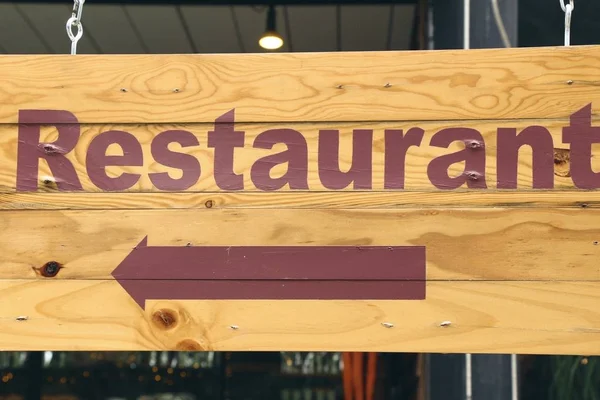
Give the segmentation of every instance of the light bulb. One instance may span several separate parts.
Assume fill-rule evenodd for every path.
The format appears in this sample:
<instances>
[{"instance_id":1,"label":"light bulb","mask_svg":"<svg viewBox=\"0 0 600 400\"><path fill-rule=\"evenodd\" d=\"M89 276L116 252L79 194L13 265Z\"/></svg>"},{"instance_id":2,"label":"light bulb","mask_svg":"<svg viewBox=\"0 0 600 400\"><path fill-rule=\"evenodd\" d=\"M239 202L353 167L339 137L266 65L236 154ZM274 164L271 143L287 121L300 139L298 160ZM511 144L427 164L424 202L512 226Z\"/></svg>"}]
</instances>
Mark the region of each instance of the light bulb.
<instances>
[{"instance_id":1,"label":"light bulb","mask_svg":"<svg viewBox=\"0 0 600 400\"><path fill-rule=\"evenodd\" d=\"M283 44L283 40L281 36L277 33L276 24L276 18L275 7L271 5L268 10L267 15L266 28L265 32L259 40L259 45L263 48L269 50L274 50L280 48Z\"/></svg>"},{"instance_id":2,"label":"light bulb","mask_svg":"<svg viewBox=\"0 0 600 400\"><path fill-rule=\"evenodd\" d=\"M283 39L275 32L268 32L263 35L259 41L259 45L263 48L268 50L272 50L279 49L283 44Z\"/></svg>"}]
</instances>

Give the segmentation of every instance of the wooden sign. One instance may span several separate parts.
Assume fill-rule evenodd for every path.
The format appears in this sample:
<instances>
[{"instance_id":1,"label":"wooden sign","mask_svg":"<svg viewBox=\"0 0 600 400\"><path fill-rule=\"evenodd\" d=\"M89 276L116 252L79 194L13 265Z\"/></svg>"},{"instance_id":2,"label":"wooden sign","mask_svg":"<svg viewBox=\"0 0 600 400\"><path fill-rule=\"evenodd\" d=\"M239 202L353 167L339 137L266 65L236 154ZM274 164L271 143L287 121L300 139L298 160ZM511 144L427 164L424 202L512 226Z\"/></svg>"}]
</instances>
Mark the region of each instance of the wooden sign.
<instances>
[{"instance_id":1,"label":"wooden sign","mask_svg":"<svg viewBox=\"0 0 600 400\"><path fill-rule=\"evenodd\" d=\"M0 56L0 225L0 348L11 350L206 350L375 351L600 355L600 89L600 47L587 47L408 52L218 55L70 56Z\"/></svg>"}]
</instances>

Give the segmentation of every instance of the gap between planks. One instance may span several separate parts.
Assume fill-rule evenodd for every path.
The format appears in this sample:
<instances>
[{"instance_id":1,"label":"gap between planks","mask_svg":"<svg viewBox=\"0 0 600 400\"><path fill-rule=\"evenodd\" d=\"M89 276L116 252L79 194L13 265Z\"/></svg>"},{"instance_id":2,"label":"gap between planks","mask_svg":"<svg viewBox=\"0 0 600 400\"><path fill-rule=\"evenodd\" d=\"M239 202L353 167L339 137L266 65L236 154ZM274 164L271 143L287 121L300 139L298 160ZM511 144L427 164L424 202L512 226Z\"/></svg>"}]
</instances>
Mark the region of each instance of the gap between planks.
<instances>
[{"instance_id":1,"label":"gap between planks","mask_svg":"<svg viewBox=\"0 0 600 400\"><path fill-rule=\"evenodd\" d=\"M473 192L435 192L431 191L379 192L344 191L340 192L191 192L130 192L124 193L90 192L80 193L72 192L0 193L0 210L96 210L159 209L177 209L280 208L370 208L374 209L423 207L428 208L448 207L453 208L478 207L527 208L561 207L568 208L597 208L600 204L600 191L541 191Z\"/></svg>"}]
</instances>

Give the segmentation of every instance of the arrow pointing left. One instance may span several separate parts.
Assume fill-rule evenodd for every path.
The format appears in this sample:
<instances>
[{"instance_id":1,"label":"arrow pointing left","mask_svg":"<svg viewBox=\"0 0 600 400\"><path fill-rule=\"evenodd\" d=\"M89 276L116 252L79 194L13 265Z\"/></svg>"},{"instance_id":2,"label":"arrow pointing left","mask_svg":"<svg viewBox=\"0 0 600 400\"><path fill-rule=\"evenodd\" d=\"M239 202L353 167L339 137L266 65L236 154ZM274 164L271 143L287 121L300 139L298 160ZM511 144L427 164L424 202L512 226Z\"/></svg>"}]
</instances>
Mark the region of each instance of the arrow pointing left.
<instances>
[{"instance_id":1,"label":"arrow pointing left","mask_svg":"<svg viewBox=\"0 0 600 400\"><path fill-rule=\"evenodd\" d=\"M119 265L111 274L143 309L147 299L179 299L183 300L224 299L423 299L425 295L425 248L421 246L190 246L182 247L160 246L147 246L147 236Z\"/></svg>"}]
</instances>

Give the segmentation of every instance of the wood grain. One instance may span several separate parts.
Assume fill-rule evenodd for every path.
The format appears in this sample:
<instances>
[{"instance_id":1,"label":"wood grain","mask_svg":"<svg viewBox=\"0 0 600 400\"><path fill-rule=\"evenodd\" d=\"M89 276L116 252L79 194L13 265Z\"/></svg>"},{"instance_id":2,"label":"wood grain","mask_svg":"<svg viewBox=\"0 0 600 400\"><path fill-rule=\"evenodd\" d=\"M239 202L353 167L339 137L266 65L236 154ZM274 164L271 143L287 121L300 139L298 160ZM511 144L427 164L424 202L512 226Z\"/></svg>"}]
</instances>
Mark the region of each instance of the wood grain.
<instances>
[{"instance_id":1,"label":"wood grain","mask_svg":"<svg viewBox=\"0 0 600 400\"><path fill-rule=\"evenodd\" d=\"M431 282L427 284L427 299L421 301L150 301L144 313L115 281L18 281L2 280L0 284L0 342L5 350L127 350L302 351L369 351L567 354L600 355L600 282ZM384 322L393 324L392 328L383 327Z\"/></svg>"},{"instance_id":2,"label":"wood grain","mask_svg":"<svg viewBox=\"0 0 600 400\"><path fill-rule=\"evenodd\" d=\"M570 150L561 137L571 115L591 103L593 125L600 123L600 46L399 52L218 55L30 56L0 57L0 296L0 348L7 350L210 350L387 351L600 355L600 191L578 191L570 176ZM149 246L324 245L426 246L427 290L426 300L388 301L259 301L150 299L143 311L110 274L146 235ZM37 193L16 193L16 177L19 110L66 110L75 114L82 127L78 145L68 155L83 185L84 193L59 193L45 161L40 162ZM446 149L429 145L434 133L452 127L476 128L485 138L486 189L468 191L464 186L452 192L437 189L429 180L426 167L435 158L462 149L459 141ZM256 137L267 129L297 129L307 140L309 190L260 193L249 174L256 159L286 150L281 143L270 150L253 148ZM554 145L554 190L532 190L531 147L523 146L519 154L516 190L497 191L497 128L523 128L539 124L549 129ZM340 129L340 170L351 167L353 129L373 129L373 184L370 192L346 188L332 194L321 182L318 171L318 134L322 129ZM145 162L139 167L107 167L111 177L126 172L142 174L139 182L124 193L104 193L86 175L87 150L93 138L110 129L131 132L141 143ZM164 171L177 178L182 172L155 162L150 145L159 132L177 129L194 133L200 146L170 149L195 157L201 164L201 178L185 192L167 193L155 188L147 174ZM214 176L214 150L207 147L207 135L216 118L235 108L236 130L245 132L245 148L236 149L234 172L244 174L244 191L227 193L217 186ZM411 147L407 153L404 191L388 191L384 184L385 151L384 130L420 127L426 132L420 147ZM53 260L62 266L55 278L43 277L39 268ZM54 126L44 126L40 140L53 143L58 134ZM600 171L600 146L593 146L592 170ZM270 174L281 177L288 167L279 164ZM451 176L464 172L458 163L450 169ZM118 146L110 147L109 154L122 155Z\"/></svg>"},{"instance_id":3,"label":"wood grain","mask_svg":"<svg viewBox=\"0 0 600 400\"><path fill-rule=\"evenodd\" d=\"M302 133L307 142L308 160L307 182L310 191L329 191L322 183L318 172L319 130L340 129L339 162L341 171L348 171L352 162L352 133L354 129L373 129L372 162L372 190L385 190L385 129L404 129L404 133L412 127L420 127L425 131L421 146L411 146L407 152L405 164L405 190L439 190L430 181L427 170L428 164L436 157L464 149L464 142L455 141L447 149L429 145L432 137L442 129L457 127L469 127L479 130L485 142L485 179L488 190L497 187L497 128L510 127L520 130L533 125L541 125L548 129L552 137L554 148L562 150L560 157L556 155L554 169L555 190L566 190L575 188L570 173L569 145L562 142L562 128L569 125L568 119L557 120L473 121L466 122L446 121L427 122L421 121L390 123L386 122L362 123L327 123L313 124L297 123L284 126ZM193 156L200 162L202 176L186 191L221 191L214 178L214 148L207 148L207 134L215 126L210 124L170 125L112 125L82 125L78 145L65 156L73 165L85 191L96 192L102 191L88 177L86 168L87 150L91 141L101 133L111 130L124 130L134 134L141 144L143 155L143 166L110 166L105 169L110 176L116 177L125 172L141 175L137 183L126 191L160 191L151 182L148 173L157 172L167 172L174 178L181 177L181 170L165 166L155 161L151 152L151 141L160 133L169 130L187 130L196 136L200 145L192 147L171 146L172 151ZM251 179L250 168L260 158L287 150L287 145L277 143L271 150L252 147L255 139L263 131L283 127L277 124L236 124L236 130L244 131L246 136L245 147L236 149L234 155L234 171L238 174L244 174L244 192L259 191ZM3 172L0 176L0 192L15 192L18 132L18 125L0 125L0 168ZM532 150L530 146L522 146L519 152L519 163L517 171L517 189L532 189ZM40 191L57 191L56 183L44 183L47 176L53 177L46 160L41 160L39 164L38 185ZM47 126L42 129L40 142L55 142L58 133L55 127ZM600 170L600 146L592 146L592 170ZM287 163L276 165L271 171L271 177L283 176L287 170ZM450 176L457 176L464 172L464 163L454 163L449 169ZM116 144L109 147L107 155L123 155L122 149ZM352 184L341 190L354 191ZM600 117L595 117L593 123L598 124ZM287 184L280 191L290 190Z\"/></svg>"},{"instance_id":4,"label":"wood grain","mask_svg":"<svg viewBox=\"0 0 600 400\"><path fill-rule=\"evenodd\" d=\"M597 89L600 75L600 46L573 46L562 47L428 51L222 55L80 55L76 58L65 55L5 56L0 59L0 72L3 82L0 92L0 123L16 123L19 109L64 109L75 113L82 123L156 123L211 122L219 114L235 108L240 122L319 121L371 121L542 118L567 116L586 104L593 102L595 113L600 109L600 93Z\"/></svg>"},{"instance_id":5,"label":"wood grain","mask_svg":"<svg viewBox=\"0 0 600 400\"><path fill-rule=\"evenodd\" d=\"M383 246L426 245L427 280L502 280L565 281L579 280L600 281L600 267L597 260L600 255L600 209L516 208L499 208L446 209L440 208L387 210L383 209L204 209L163 210L1 211L0 224L0 279L42 279L36 269L53 260L65 266L54 279L112 279L110 274L143 238L148 235L148 246L221 245L225 246L252 245L379 245Z\"/></svg>"},{"instance_id":6,"label":"wood grain","mask_svg":"<svg viewBox=\"0 0 600 400\"><path fill-rule=\"evenodd\" d=\"M185 193L143 192L119 193L104 192L100 193L47 192L43 193L0 193L0 210L124 210L147 209L200 209L204 208L219 209L247 208L288 209L327 209L332 208L351 209L447 208L483 207L522 208L546 208L550 207L571 208L600 208L600 191L545 191L541 190L519 191L510 191L473 191L435 192L431 191L355 192L278 192L268 193L246 192L233 193L221 192Z\"/></svg>"}]
</instances>

